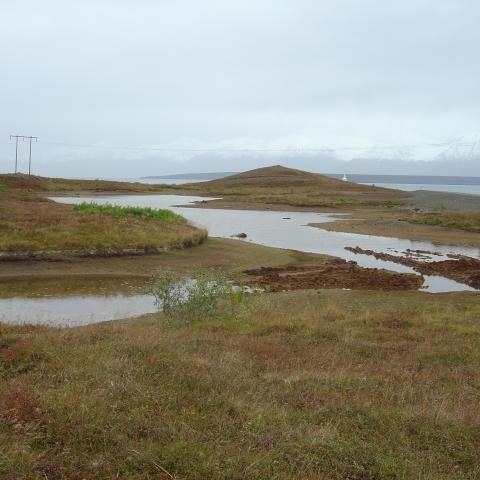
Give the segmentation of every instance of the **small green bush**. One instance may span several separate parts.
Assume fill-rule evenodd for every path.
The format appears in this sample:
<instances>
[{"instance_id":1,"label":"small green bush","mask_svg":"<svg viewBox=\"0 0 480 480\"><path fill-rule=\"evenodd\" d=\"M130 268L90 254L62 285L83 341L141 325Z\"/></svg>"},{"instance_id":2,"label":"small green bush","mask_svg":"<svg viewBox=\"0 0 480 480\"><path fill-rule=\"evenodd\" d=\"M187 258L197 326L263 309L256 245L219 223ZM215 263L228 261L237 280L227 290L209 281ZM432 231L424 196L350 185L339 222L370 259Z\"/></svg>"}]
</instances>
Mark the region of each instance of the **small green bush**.
<instances>
[{"instance_id":1,"label":"small green bush","mask_svg":"<svg viewBox=\"0 0 480 480\"><path fill-rule=\"evenodd\" d=\"M102 214L120 217L129 216L134 216L151 219L166 221L179 221L184 219L182 217L167 209L157 209L146 207L120 206L116 206L109 204L101 205L90 202L83 202L73 207L75 211L86 214Z\"/></svg>"},{"instance_id":2,"label":"small green bush","mask_svg":"<svg viewBox=\"0 0 480 480\"><path fill-rule=\"evenodd\" d=\"M149 291L154 297L157 308L163 312L167 326L179 326L212 319L222 316L229 317L236 316L247 295L241 287L235 287L227 281L226 276L221 272L213 270L196 271L188 278L183 278L173 272L167 271L155 274L152 280L152 285Z\"/></svg>"},{"instance_id":3,"label":"small green bush","mask_svg":"<svg viewBox=\"0 0 480 480\"><path fill-rule=\"evenodd\" d=\"M4 191L7 190L8 186L5 184L0 184L0 191Z\"/></svg>"}]
</instances>

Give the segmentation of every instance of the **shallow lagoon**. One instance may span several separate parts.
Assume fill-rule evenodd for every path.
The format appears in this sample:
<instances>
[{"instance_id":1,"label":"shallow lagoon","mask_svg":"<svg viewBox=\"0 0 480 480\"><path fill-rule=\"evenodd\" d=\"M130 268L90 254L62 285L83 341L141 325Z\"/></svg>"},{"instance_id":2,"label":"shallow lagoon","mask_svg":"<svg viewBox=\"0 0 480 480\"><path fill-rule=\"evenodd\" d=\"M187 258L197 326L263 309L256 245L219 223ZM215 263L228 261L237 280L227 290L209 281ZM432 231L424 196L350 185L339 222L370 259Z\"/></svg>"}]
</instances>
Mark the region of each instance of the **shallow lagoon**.
<instances>
[{"instance_id":1,"label":"shallow lagoon","mask_svg":"<svg viewBox=\"0 0 480 480\"><path fill-rule=\"evenodd\" d=\"M358 247L396 255L400 255L409 249L435 252L441 255L430 256L430 260L446 260L448 254L457 254L480 258L480 249L452 246L439 246L430 242L409 240L387 237L338 232L329 231L310 226L313 223L327 223L340 217L332 213L263 211L195 208L179 206L198 201L212 200L202 197L171 195L158 195L136 196L126 196L78 197L58 197L54 200L72 204L88 201L126 206L135 206L159 208L168 208L182 215L194 224L207 229L210 236L228 238L239 233L246 233L248 237L244 240L268 246L329 255L357 262L360 266L372 268L383 268L398 272L413 273L411 268L396 263L376 259L371 256L355 254L346 250L345 247ZM472 288L442 277L426 277L424 289L433 293L454 291L473 290Z\"/></svg>"},{"instance_id":2,"label":"shallow lagoon","mask_svg":"<svg viewBox=\"0 0 480 480\"><path fill-rule=\"evenodd\" d=\"M247 233L247 241L269 246L330 255L353 261L364 267L389 269L398 272L415 273L411 268L392 262L379 260L367 255L356 255L343 247L359 247L400 256L409 249L434 252L438 254L427 257L426 261L446 259L448 254L459 254L479 258L480 253L478 249L453 246L441 246L426 242L385 237L328 231L314 227L308 224L329 222L340 217L332 213L260 211L195 208L179 206L198 201L208 201L212 198L171 195L153 195L143 196L129 195L125 196L55 197L56 201L73 204L89 201L102 204L109 203L117 205L146 206L156 208L168 208L182 215L192 223L208 230L210 236L227 238L242 232ZM16 294L14 285L10 285L9 294L4 298L0 298L0 322L20 324L24 323L73 326L131 317L155 311L152 297L134 291L117 293L105 292L84 294L54 295L41 294L33 298L25 292L25 285ZM423 290L433 293L459 291L474 291L471 287L440 276L426 276Z\"/></svg>"}]
</instances>

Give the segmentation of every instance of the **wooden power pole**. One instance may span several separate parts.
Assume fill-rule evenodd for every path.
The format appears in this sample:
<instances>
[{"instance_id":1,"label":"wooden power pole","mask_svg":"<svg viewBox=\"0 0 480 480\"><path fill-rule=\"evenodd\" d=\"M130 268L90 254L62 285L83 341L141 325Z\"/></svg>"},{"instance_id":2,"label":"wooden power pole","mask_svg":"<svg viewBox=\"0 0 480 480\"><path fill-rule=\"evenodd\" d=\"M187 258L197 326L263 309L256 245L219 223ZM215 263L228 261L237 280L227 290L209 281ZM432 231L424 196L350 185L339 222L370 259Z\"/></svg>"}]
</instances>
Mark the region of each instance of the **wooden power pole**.
<instances>
[{"instance_id":1,"label":"wooden power pole","mask_svg":"<svg viewBox=\"0 0 480 480\"><path fill-rule=\"evenodd\" d=\"M29 141L29 163L28 174L31 175L31 170L32 148L32 140L38 141L38 137L32 136L14 135L10 135L10 139L15 138L16 143L15 144L15 173L17 173L18 169L18 141L20 137L23 140L28 139Z\"/></svg>"}]
</instances>

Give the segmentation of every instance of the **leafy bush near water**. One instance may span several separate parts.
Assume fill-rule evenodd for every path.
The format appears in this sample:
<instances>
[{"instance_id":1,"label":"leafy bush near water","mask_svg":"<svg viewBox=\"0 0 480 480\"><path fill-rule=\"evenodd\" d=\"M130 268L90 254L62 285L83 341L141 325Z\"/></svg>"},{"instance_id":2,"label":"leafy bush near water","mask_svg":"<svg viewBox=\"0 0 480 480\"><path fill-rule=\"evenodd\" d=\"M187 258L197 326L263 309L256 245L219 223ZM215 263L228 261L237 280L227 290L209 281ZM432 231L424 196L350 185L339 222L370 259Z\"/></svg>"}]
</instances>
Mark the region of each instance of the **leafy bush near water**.
<instances>
[{"instance_id":1,"label":"leafy bush near water","mask_svg":"<svg viewBox=\"0 0 480 480\"><path fill-rule=\"evenodd\" d=\"M102 214L120 217L129 216L127 215L151 219L166 221L181 220L182 217L167 209L156 209L148 207L121 206L117 206L109 204L102 205L91 202L83 202L73 207L75 211L87 214Z\"/></svg>"},{"instance_id":2,"label":"leafy bush near water","mask_svg":"<svg viewBox=\"0 0 480 480\"><path fill-rule=\"evenodd\" d=\"M196 271L189 278L183 278L177 274L167 271L154 275L150 292L154 297L156 306L163 312L167 325L172 326L186 325L201 321L210 320L222 316L232 317L237 315L245 301L247 295L242 288L233 286L222 272L211 270Z\"/></svg>"}]
</instances>

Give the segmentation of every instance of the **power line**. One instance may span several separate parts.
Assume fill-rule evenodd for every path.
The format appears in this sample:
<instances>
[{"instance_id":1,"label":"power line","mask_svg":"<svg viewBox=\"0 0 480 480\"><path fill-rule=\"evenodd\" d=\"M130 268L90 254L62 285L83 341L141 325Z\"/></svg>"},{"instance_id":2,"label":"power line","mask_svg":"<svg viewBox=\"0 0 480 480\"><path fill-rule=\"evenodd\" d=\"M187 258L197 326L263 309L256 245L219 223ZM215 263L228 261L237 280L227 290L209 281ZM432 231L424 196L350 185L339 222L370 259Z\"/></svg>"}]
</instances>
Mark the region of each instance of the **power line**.
<instances>
[{"instance_id":1,"label":"power line","mask_svg":"<svg viewBox=\"0 0 480 480\"><path fill-rule=\"evenodd\" d=\"M32 148L32 140L38 141L38 137L31 136L15 135L10 135L10 139L16 138L15 139L15 167L14 172L17 173L18 169L18 141L21 137L22 140L28 139L29 141L29 165L28 174L31 175L31 170Z\"/></svg>"}]
</instances>

